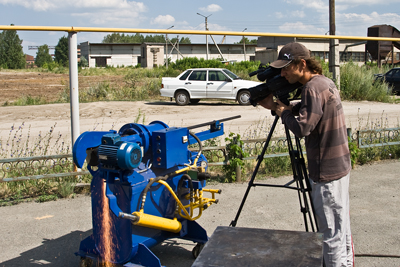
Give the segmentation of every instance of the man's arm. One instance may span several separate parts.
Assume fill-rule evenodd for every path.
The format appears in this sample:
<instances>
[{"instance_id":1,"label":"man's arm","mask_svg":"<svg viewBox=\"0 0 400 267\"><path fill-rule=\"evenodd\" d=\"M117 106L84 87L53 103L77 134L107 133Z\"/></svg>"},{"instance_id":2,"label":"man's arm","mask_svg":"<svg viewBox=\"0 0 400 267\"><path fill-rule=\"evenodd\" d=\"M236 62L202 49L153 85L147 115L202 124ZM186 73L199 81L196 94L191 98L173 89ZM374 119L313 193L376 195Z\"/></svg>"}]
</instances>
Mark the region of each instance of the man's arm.
<instances>
[{"instance_id":1,"label":"man's arm","mask_svg":"<svg viewBox=\"0 0 400 267\"><path fill-rule=\"evenodd\" d=\"M319 122L323 114L322 107L321 98L316 94L314 90L307 90L303 89L301 104L299 111L299 116L296 118L293 114L291 108L288 113L289 108L283 108L279 106L286 106L280 102L277 108L282 110L280 117L282 118L282 122L298 137L301 138L310 134L315 128ZM278 111L275 112L279 115Z\"/></svg>"}]
</instances>

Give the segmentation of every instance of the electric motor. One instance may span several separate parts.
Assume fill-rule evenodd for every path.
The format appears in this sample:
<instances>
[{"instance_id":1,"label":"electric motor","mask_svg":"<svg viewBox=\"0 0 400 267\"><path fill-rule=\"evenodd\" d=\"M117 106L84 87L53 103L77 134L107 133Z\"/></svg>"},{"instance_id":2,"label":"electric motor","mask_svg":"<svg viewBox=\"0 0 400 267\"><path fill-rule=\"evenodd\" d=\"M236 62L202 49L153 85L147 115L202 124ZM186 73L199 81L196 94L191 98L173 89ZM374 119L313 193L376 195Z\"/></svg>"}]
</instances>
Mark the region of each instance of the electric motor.
<instances>
[{"instance_id":1,"label":"electric motor","mask_svg":"<svg viewBox=\"0 0 400 267\"><path fill-rule=\"evenodd\" d=\"M98 149L98 155L100 163L102 163L104 168L111 169L133 169L139 166L142 159L142 154L141 147L137 143L131 142L127 142L121 141L120 135L116 134L107 134L102 137L102 143Z\"/></svg>"}]
</instances>

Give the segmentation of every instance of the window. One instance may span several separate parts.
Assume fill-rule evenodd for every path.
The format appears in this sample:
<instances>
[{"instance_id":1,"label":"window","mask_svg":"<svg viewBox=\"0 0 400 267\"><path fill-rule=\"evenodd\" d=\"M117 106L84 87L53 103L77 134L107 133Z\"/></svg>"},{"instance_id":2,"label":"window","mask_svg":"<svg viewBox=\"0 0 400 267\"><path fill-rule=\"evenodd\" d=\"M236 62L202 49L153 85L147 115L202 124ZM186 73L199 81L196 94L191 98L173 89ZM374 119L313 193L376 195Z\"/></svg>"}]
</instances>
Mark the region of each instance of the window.
<instances>
[{"instance_id":1,"label":"window","mask_svg":"<svg viewBox=\"0 0 400 267\"><path fill-rule=\"evenodd\" d=\"M363 52L340 52L340 60L346 62L352 61L355 62L364 62L365 60L365 53Z\"/></svg>"},{"instance_id":2,"label":"window","mask_svg":"<svg viewBox=\"0 0 400 267\"><path fill-rule=\"evenodd\" d=\"M201 81L206 81L206 71L193 71L191 75L190 75L188 80L192 80L196 81L194 80Z\"/></svg>"},{"instance_id":3,"label":"window","mask_svg":"<svg viewBox=\"0 0 400 267\"><path fill-rule=\"evenodd\" d=\"M186 71L179 79L182 80L186 80L189 75L191 72L191 70Z\"/></svg>"},{"instance_id":4,"label":"window","mask_svg":"<svg viewBox=\"0 0 400 267\"><path fill-rule=\"evenodd\" d=\"M209 79L207 80L212 81L225 81L227 77L220 71L209 71Z\"/></svg>"},{"instance_id":5,"label":"window","mask_svg":"<svg viewBox=\"0 0 400 267\"><path fill-rule=\"evenodd\" d=\"M311 52L311 56L317 59L324 60L324 59L328 59L329 55L329 53L327 52Z\"/></svg>"},{"instance_id":6,"label":"window","mask_svg":"<svg viewBox=\"0 0 400 267\"><path fill-rule=\"evenodd\" d=\"M97 67L106 67L107 65L107 58L105 57L97 57L95 58L96 66Z\"/></svg>"},{"instance_id":7,"label":"window","mask_svg":"<svg viewBox=\"0 0 400 267\"><path fill-rule=\"evenodd\" d=\"M228 76L234 80L239 78L237 75L226 69L223 69L223 72L228 75Z\"/></svg>"},{"instance_id":8,"label":"window","mask_svg":"<svg viewBox=\"0 0 400 267\"><path fill-rule=\"evenodd\" d=\"M390 71L384 76L388 77L392 77L395 78L400 77L400 70L398 69L394 69Z\"/></svg>"}]
</instances>

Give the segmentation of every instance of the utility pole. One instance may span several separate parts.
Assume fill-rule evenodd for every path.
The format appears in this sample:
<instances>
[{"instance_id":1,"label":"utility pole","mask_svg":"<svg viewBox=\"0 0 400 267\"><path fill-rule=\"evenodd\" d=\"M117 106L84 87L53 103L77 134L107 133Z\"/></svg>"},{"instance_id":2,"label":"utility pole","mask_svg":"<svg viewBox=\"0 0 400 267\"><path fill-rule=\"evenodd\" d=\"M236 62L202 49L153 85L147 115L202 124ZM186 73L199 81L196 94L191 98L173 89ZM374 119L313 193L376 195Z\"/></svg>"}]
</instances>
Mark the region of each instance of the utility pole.
<instances>
[{"instance_id":1,"label":"utility pole","mask_svg":"<svg viewBox=\"0 0 400 267\"><path fill-rule=\"evenodd\" d=\"M166 48L165 52L166 56L166 68L168 68L168 34L166 34ZM174 27L174 25L173 25L170 27L166 29L168 30Z\"/></svg>"},{"instance_id":2,"label":"utility pole","mask_svg":"<svg viewBox=\"0 0 400 267\"><path fill-rule=\"evenodd\" d=\"M339 40L337 39L330 39L329 60L329 71L332 72L333 76L333 80L335 81L337 85L339 90L340 90L340 72L339 51ZM335 19L335 0L329 0L329 34L331 35L335 35L336 30Z\"/></svg>"},{"instance_id":3,"label":"utility pole","mask_svg":"<svg viewBox=\"0 0 400 267\"><path fill-rule=\"evenodd\" d=\"M204 17L205 19L205 30L208 31L208 26L207 21L208 17L209 17L213 14L211 14L207 16L205 16L199 13L196 13L199 15ZM209 49L208 48L208 35L206 35L206 60L208 60Z\"/></svg>"},{"instance_id":4,"label":"utility pole","mask_svg":"<svg viewBox=\"0 0 400 267\"><path fill-rule=\"evenodd\" d=\"M243 40L244 54L244 61L246 61L246 52L245 41L245 37L243 34ZM246 27L243 31L243 32L247 30L247 29Z\"/></svg>"},{"instance_id":5,"label":"utility pole","mask_svg":"<svg viewBox=\"0 0 400 267\"><path fill-rule=\"evenodd\" d=\"M177 49L179 52L179 35L177 35ZM179 58L179 53L177 53L177 61Z\"/></svg>"}]
</instances>

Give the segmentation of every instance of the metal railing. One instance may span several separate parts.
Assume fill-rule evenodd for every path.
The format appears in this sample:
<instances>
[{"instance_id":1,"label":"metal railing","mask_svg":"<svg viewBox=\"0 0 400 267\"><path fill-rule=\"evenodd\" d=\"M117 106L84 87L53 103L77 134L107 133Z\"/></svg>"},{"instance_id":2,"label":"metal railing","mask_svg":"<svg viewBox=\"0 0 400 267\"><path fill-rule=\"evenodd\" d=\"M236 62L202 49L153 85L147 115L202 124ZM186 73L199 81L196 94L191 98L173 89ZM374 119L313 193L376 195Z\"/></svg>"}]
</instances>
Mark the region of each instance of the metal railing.
<instances>
[{"instance_id":1,"label":"metal railing","mask_svg":"<svg viewBox=\"0 0 400 267\"><path fill-rule=\"evenodd\" d=\"M0 182L24 181L51 178L58 178L90 174L88 170L74 171L67 171L69 170L73 170L72 154L64 154L60 155L55 155L41 156L17 158L0 159Z\"/></svg>"},{"instance_id":2,"label":"metal railing","mask_svg":"<svg viewBox=\"0 0 400 267\"><path fill-rule=\"evenodd\" d=\"M61 155L54 155L33 157L0 159L0 182L5 182L18 181L75 176L91 174L86 170L67 172L73 169L72 154L63 154ZM363 130L358 130L353 134L349 128L348 133L352 141L357 142L359 149L396 145L400 145L400 128L383 128L385 129ZM203 147L203 153L209 162L208 166L221 166L229 164L229 160L226 146ZM287 141L285 137L272 138L264 158L268 158L288 156L286 151L287 145ZM244 144L242 149L248 153L248 157L243 158L243 160L256 160L265 144L266 138L259 138L261 139L242 140ZM304 139L301 140L302 148L305 154ZM196 151L196 148L191 149Z\"/></svg>"},{"instance_id":3,"label":"metal railing","mask_svg":"<svg viewBox=\"0 0 400 267\"><path fill-rule=\"evenodd\" d=\"M377 147L395 145L400 145L400 128L386 128L382 129L368 130L363 130L357 131L356 136L357 143L359 148L364 148Z\"/></svg>"}]
</instances>

